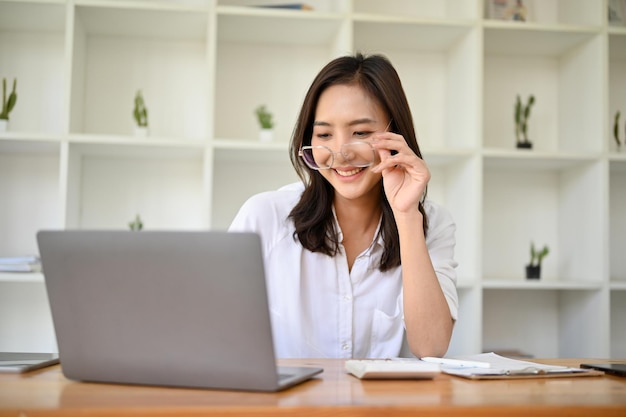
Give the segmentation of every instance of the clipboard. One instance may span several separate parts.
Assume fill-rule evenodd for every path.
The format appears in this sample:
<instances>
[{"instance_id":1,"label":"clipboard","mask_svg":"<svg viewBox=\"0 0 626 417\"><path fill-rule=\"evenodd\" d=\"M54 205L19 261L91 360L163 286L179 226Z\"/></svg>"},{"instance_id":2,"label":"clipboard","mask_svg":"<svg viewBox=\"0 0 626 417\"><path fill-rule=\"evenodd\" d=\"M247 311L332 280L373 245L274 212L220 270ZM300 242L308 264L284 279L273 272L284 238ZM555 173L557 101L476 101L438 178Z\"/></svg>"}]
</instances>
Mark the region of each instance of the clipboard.
<instances>
[{"instance_id":1,"label":"clipboard","mask_svg":"<svg viewBox=\"0 0 626 417\"><path fill-rule=\"evenodd\" d=\"M482 354L457 357L455 359L476 361L488 363L490 367L464 367L442 366L441 371L447 374L474 380L517 379L544 378L579 377L592 376L601 376L605 373L591 369L574 368L557 365L549 365L526 361L510 359L491 352Z\"/></svg>"}]
</instances>

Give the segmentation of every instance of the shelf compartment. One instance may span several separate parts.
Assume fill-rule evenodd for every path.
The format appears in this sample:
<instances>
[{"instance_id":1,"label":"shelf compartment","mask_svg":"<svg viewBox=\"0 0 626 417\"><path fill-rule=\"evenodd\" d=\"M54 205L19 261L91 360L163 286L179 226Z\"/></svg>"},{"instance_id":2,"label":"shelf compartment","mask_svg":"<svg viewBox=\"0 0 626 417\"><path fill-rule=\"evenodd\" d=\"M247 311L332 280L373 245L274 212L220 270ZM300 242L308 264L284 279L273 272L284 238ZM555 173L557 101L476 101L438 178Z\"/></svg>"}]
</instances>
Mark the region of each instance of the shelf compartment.
<instances>
[{"instance_id":1,"label":"shelf compartment","mask_svg":"<svg viewBox=\"0 0 626 417\"><path fill-rule=\"evenodd\" d=\"M626 357L626 329L624 325L623 318L626 317L626 285L620 290L612 290L610 296L610 341L611 345L610 358L622 358Z\"/></svg>"},{"instance_id":2,"label":"shelf compartment","mask_svg":"<svg viewBox=\"0 0 626 417\"><path fill-rule=\"evenodd\" d=\"M218 7L218 38L220 42L228 42L264 44L297 45L330 45L334 43L344 22L341 15L330 13L308 12L274 9L229 7ZM285 36L286 32L290 36ZM244 26L246 30L242 30Z\"/></svg>"},{"instance_id":3,"label":"shelf compartment","mask_svg":"<svg viewBox=\"0 0 626 417\"><path fill-rule=\"evenodd\" d=\"M482 329L480 329L482 305L482 292L477 286L457 286L459 301L459 316L454 328L451 341L446 356L466 355L469 352L481 352L482 340Z\"/></svg>"},{"instance_id":4,"label":"shelf compartment","mask_svg":"<svg viewBox=\"0 0 626 417\"><path fill-rule=\"evenodd\" d=\"M380 16L398 16L422 19L456 19L475 20L478 16L474 1L456 0L440 1L442 0L389 0L382 2L378 0L361 0L353 2L355 15L364 14L368 14Z\"/></svg>"},{"instance_id":5,"label":"shelf compartment","mask_svg":"<svg viewBox=\"0 0 626 417\"><path fill-rule=\"evenodd\" d=\"M254 149L214 149L213 195L211 228L223 230L228 228L241 206L249 197L260 192L276 190L283 186L299 181L297 176L289 160L288 150L265 149L258 148ZM254 173L263 173L256 177Z\"/></svg>"},{"instance_id":6,"label":"shelf compartment","mask_svg":"<svg viewBox=\"0 0 626 417\"><path fill-rule=\"evenodd\" d=\"M31 140L0 140L0 193L2 200L0 207L0 228L2 235L0 242L0 256L20 256L38 253L35 233L44 228L61 228L61 201L59 188L60 144L52 142Z\"/></svg>"},{"instance_id":7,"label":"shelf compartment","mask_svg":"<svg viewBox=\"0 0 626 417\"><path fill-rule=\"evenodd\" d=\"M478 58L480 49L480 36L476 29L470 25L452 24L428 24L409 22L390 22L375 20L355 20L354 25L354 49L369 54L380 53L388 57L398 72L411 108L420 145L424 147L472 149L479 143L479 95L478 85L480 66Z\"/></svg>"},{"instance_id":8,"label":"shelf compartment","mask_svg":"<svg viewBox=\"0 0 626 417\"><path fill-rule=\"evenodd\" d=\"M320 17L316 14L291 12L292 18L268 12L259 17L240 13L218 13L217 56L216 60L219 64L216 69L214 116L215 124L214 137L235 140L256 140L260 128L254 112L258 106L264 104L274 116L275 123L274 142L288 144L303 99L317 72L342 50L348 49L340 46L347 43L345 21L332 17Z\"/></svg>"},{"instance_id":9,"label":"shelf compartment","mask_svg":"<svg viewBox=\"0 0 626 417\"><path fill-rule=\"evenodd\" d=\"M479 225L480 215L478 211L479 204L478 197L480 193L480 174L481 166L479 158L473 156L462 159L453 159L448 156L447 163L442 163L439 155L440 163L430 163L434 159L428 154L424 156L428 164L431 175L431 179L429 183L427 198L444 207L452 216L456 225L455 239L456 237L455 257L459 265L456 271L460 282L474 282L478 279L480 271L479 261L480 257L479 247L475 243L476 236L480 235Z\"/></svg>"},{"instance_id":10,"label":"shelf compartment","mask_svg":"<svg viewBox=\"0 0 626 417\"><path fill-rule=\"evenodd\" d=\"M607 210L605 188L596 186L605 180L607 166L601 161L587 161L565 160L563 165L550 168L544 161L537 161L529 158L520 160L489 158L485 160L483 183L483 243L482 255L483 275L488 279L509 280L513 282L525 279L525 267L530 261L529 251L531 240L538 248L548 244L550 252L542 264L542 281L575 283L580 282L598 283L605 280L605 257L602 247L597 242L605 241L603 214Z\"/></svg>"},{"instance_id":11,"label":"shelf compartment","mask_svg":"<svg viewBox=\"0 0 626 417\"><path fill-rule=\"evenodd\" d=\"M518 350L536 357L595 357L608 355L607 340L604 335L608 332L606 297L602 290L597 289L587 290L543 290L529 289L525 291L514 289L484 289L483 294L483 350L489 351L508 350Z\"/></svg>"},{"instance_id":12,"label":"shelf compartment","mask_svg":"<svg viewBox=\"0 0 626 417\"><path fill-rule=\"evenodd\" d=\"M548 25L571 26L601 26L605 20L606 10L603 8L604 2L590 2L586 0L544 0L540 1L526 1L527 13L527 22L506 22L517 25ZM491 0L483 0L485 5L485 15L489 22L505 22L488 18L488 5Z\"/></svg>"},{"instance_id":13,"label":"shelf compartment","mask_svg":"<svg viewBox=\"0 0 626 417\"><path fill-rule=\"evenodd\" d=\"M603 67L595 64L604 60L602 36L596 31L531 30L527 28L513 29L487 28L485 33L484 82L484 109L483 118L485 147L505 149L514 149L516 145L514 110L517 95L525 103L531 94L535 96L535 103L531 110L528 126L528 138L533 144L533 149L548 152L560 152L599 153L604 149L602 142L597 140L598 132L604 131L605 122L602 107L592 103L603 102Z\"/></svg>"},{"instance_id":14,"label":"shelf compartment","mask_svg":"<svg viewBox=\"0 0 626 417\"><path fill-rule=\"evenodd\" d=\"M160 137L181 137L199 139L208 137L207 117L208 109L207 49L208 13L201 10L98 7L90 5L77 5L75 9L73 24L72 73L70 132L77 133L131 135L134 129L132 113L136 91L141 89L148 109L149 129L151 134Z\"/></svg>"},{"instance_id":15,"label":"shelf compartment","mask_svg":"<svg viewBox=\"0 0 626 417\"><path fill-rule=\"evenodd\" d=\"M66 18L64 2L37 3L12 1L0 3L0 77L7 78L7 87L11 89L14 78L17 80L17 93L18 99L9 119L9 131L16 132L58 134L66 131L65 94L66 87L64 70Z\"/></svg>"},{"instance_id":16,"label":"shelf compartment","mask_svg":"<svg viewBox=\"0 0 626 417\"><path fill-rule=\"evenodd\" d=\"M609 128L607 130L609 137L607 138L608 144L608 148L612 153L620 152L624 153L626 150L626 129L625 125L626 117L626 27L621 33L609 33L609 66L608 71L609 75L608 86L608 91L609 109L607 124ZM619 131L619 137L622 143L619 148L614 139L613 133L614 119L617 111L621 112Z\"/></svg>"},{"instance_id":17,"label":"shelf compartment","mask_svg":"<svg viewBox=\"0 0 626 417\"><path fill-rule=\"evenodd\" d=\"M43 280L39 282L0 282L0 326L0 351L9 352L58 352L52 319L45 286Z\"/></svg>"},{"instance_id":18,"label":"shelf compartment","mask_svg":"<svg viewBox=\"0 0 626 417\"><path fill-rule=\"evenodd\" d=\"M616 160L610 162L609 177L609 236L610 276L612 280L626 282L626 258L624 255L624 248L626 248L626 159L618 161Z\"/></svg>"},{"instance_id":19,"label":"shelf compartment","mask_svg":"<svg viewBox=\"0 0 626 417\"><path fill-rule=\"evenodd\" d=\"M217 0L217 9L221 11L229 9L235 11L239 10L244 13L248 12L253 13L281 14L288 13L296 14L299 13L307 14L322 13L343 13L347 11L348 4L348 0L309 0L302 3L294 2L290 3L283 0ZM288 7L262 7L260 6L281 5L297 5L300 4L310 6L313 10L304 10Z\"/></svg>"},{"instance_id":20,"label":"shelf compartment","mask_svg":"<svg viewBox=\"0 0 626 417\"><path fill-rule=\"evenodd\" d=\"M128 225L139 213L146 229L181 229L192 230L205 228L207 224L203 177L204 150L200 148L157 146L78 144L69 144L68 156L66 228L119 229L128 230Z\"/></svg>"}]
</instances>

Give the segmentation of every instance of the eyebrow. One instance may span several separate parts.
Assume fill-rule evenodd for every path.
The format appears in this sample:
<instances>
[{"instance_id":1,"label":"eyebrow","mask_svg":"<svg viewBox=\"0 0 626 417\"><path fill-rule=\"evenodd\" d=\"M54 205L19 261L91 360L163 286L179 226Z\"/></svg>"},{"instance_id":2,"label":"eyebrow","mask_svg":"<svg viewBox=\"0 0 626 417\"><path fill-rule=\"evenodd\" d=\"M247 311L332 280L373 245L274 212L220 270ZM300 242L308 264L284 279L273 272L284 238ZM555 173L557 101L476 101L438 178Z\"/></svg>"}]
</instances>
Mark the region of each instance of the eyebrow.
<instances>
[{"instance_id":1,"label":"eyebrow","mask_svg":"<svg viewBox=\"0 0 626 417\"><path fill-rule=\"evenodd\" d=\"M367 124L376 123L377 121L373 119L369 118L360 118L362 119L357 119L352 121L348 123L348 126L352 126L362 124ZM331 124L327 122L321 121L314 121L312 126L323 126L327 127L331 126Z\"/></svg>"}]
</instances>

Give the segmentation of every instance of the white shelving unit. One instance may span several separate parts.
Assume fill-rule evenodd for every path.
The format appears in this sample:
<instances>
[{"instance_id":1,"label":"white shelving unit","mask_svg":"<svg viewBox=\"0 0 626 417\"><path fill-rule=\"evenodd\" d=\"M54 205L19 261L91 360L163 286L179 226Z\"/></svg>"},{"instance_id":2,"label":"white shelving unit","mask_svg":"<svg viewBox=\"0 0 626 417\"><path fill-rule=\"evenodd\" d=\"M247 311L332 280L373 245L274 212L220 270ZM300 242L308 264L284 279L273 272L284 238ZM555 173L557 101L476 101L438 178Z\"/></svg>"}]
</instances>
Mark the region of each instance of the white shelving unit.
<instances>
[{"instance_id":1,"label":"white shelving unit","mask_svg":"<svg viewBox=\"0 0 626 417\"><path fill-rule=\"evenodd\" d=\"M287 147L300 104L313 77L331 58L357 51L387 54L398 70L410 102L422 150L433 174L428 196L449 208L456 219L460 313L449 355L515 348L538 357L626 357L626 329L621 322L626 313L626 199L626 153L612 141L613 116L619 110L626 116L626 27L608 26L606 0L527 0L530 21L523 23L487 19L484 0L310 0L313 11L273 9L249 6L285 2L271 0L0 0L0 77L18 78L18 101L7 132L0 133L0 257L37 253L35 233L42 228L125 228L138 212L149 229L226 229L241 204L254 193L274 189L297 179L289 161ZM41 274L0 274L0 350L56 350ZM537 97L528 125L533 150L515 149L513 107L516 95ZM134 93L141 88L149 110L150 136L134 137L131 113ZM265 103L278 120L273 143L259 143L253 110ZM551 247L539 281L527 281L524 277L530 242Z\"/></svg>"}]
</instances>

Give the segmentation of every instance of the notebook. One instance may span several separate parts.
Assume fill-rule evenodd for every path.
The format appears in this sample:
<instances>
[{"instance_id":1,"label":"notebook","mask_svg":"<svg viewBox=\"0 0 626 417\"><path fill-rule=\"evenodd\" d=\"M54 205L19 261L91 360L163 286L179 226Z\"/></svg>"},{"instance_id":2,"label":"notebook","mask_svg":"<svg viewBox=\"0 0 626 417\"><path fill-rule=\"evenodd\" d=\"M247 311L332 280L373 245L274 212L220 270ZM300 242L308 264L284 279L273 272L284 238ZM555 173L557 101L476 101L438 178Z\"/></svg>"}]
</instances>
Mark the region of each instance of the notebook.
<instances>
[{"instance_id":1,"label":"notebook","mask_svg":"<svg viewBox=\"0 0 626 417\"><path fill-rule=\"evenodd\" d=\"M49 366L51 366L59 363L58 354L56 353L38 352L0 352L0 373L25 373Z\"/></svg>"},{"instance_id":2,"label":"notebook","mask_svg":"<svg viewBox=\"0 0 626 417\"><path fill-rule=\"evenodd\" d=\"M37 237L62 369L65 376L71 380L113 383L259 391L277 391L305 381L323 371L314 367L291 368L276 366L260 239L257 234L213 231L195 232L165 231L40 231Z\"/></svg>"}]
</instances>

